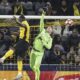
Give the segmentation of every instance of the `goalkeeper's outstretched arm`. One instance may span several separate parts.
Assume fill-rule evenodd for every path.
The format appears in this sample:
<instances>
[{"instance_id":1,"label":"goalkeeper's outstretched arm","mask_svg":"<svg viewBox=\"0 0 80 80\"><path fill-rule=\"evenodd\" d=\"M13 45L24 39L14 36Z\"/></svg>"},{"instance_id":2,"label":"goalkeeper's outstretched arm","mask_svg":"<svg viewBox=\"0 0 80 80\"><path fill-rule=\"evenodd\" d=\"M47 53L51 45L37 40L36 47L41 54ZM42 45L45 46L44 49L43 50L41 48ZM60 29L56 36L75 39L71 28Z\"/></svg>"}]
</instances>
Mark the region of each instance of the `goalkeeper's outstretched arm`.
<instances>
[{"instance_id":1,"label":"goalkeeper's outstretched arm","mask_svg":"<svg viewBox=\"0 0 80 80\"><path fill-rule=\"evenodd\" d=\"M44 28L44 14L45 14L43 10L40 21L40 33Z\"/></svg>"}]
</instances>

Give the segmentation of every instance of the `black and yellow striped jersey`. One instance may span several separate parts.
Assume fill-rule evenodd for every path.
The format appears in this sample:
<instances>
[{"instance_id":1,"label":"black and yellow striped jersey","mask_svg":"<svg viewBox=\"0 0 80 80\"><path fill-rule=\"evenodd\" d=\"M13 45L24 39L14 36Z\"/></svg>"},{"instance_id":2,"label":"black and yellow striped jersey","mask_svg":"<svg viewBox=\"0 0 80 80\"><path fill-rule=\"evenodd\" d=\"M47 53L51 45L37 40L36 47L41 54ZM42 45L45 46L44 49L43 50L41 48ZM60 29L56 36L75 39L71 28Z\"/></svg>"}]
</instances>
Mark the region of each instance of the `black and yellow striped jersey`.
<instances>
[{"instance_id":1,"label":"black and yellow striped jersey","mask_svg":"<svg viewBox=\"0 0 80 80\"><path fill-rule=\"evenodd\" d=\"M19 37L20 39L24 39L25 41L29 42L30 31L30 27L27 21L25 20L21 22L23 23L22 24L26 25L26 27L24 27L20 26L20 32Z\"/></svg>"}]
</instances>

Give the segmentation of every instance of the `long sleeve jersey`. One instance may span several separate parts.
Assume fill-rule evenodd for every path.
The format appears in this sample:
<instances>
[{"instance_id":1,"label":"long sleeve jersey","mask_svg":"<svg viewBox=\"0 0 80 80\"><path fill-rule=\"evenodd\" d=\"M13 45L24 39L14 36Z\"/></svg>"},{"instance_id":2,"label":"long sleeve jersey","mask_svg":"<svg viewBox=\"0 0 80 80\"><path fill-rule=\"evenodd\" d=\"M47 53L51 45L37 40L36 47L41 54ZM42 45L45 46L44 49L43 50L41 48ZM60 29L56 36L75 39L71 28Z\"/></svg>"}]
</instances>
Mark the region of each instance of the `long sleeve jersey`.
<instances>
[{"instance_id":1,"label":"long sleeve jersey","mask_svg":"<svg viewBox=\"0 0 80 80\"><path fill-rule=\"evenodd\" d=\"M43 55L45 48L50 49L52 45L52 39L50 35L44 28L44 14L42 14L40 21L40 32L36 38L35 39L33 43L33 48L37 51L41 52ZM39 55L39 54L38 53L38 55ZM40 55L41 55L41 54L40 53Z\"/></svg>"}]
</instances>

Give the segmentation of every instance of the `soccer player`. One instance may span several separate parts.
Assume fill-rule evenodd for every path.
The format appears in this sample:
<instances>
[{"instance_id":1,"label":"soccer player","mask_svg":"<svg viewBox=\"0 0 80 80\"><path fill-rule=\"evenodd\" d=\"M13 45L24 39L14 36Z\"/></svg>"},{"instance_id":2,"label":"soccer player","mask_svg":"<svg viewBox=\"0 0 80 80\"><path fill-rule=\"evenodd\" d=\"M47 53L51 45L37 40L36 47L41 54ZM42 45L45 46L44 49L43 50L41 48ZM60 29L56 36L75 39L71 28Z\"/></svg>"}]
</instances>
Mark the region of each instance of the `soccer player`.
<instances>
[{"instance_id":1,"label":"soccer player","mask_svg":"<svg viewBox=\"0 0 80 80\"><path fill-rule=\"evenodd\" d=\"M24 16L25 15L21 15L19 18L19 21L15 16L14 19L16 22L20 27L19 28L20 32L19 37L19 41L12 47L14 48L10 48L2 58L0 58L0 63L3 63L5 59L11 56L11 54L12 56L14 52L17 57L17 62L18 70L18 74L15 79L16 80L20 80L18 79L22 78L22 71L23 65L22 61L25 55L25 53L28 49L29 45L29 37L30 31L30 27Z\"/></svg>"},{"instance_id":2,"label":"soccer player","mask_svg":"<svg viewBox=\"0 0 80 80\"><path fill-rule=\"evenodd\" d=\"M52 45L52 39L50 35L51 35L52 31L52 27L47 27L47 29L44 29L44 12L43 12L41 17L40 24L40 33L39 34L35 39L33 43L33 47L31 51L30 58L30 65L31 69L35 72L35 80L40 80L40 67L43 55L44 55L44 52L45 48L50 49Z\"/></svg>"}]
</instances>

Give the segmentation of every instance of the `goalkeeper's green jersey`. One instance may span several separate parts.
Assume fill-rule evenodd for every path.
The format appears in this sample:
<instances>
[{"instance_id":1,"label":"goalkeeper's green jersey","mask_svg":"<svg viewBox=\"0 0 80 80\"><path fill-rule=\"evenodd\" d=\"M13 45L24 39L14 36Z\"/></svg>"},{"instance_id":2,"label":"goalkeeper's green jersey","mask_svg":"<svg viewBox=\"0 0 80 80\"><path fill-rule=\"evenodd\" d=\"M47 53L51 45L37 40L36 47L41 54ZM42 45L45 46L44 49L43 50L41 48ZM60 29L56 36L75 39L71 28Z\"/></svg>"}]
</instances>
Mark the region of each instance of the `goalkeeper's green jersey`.
<instances>
[{"instance_id":1,"label":"goalkeeper's green jersey","mask_svg":"<svg viewBox=\"0 0 80 80\"><path fill-rule=\"evenodd\" d=\"M44 28L44 14L42 14L40 22L40 32L36 38L35 39L33 43L33 50L37 51L38 52L42 52L38 54L34 53L37 55L42 55L44 52L45 48L50 49L52 45L52 39L50 35Z\"/></svg>"}]
</instances>

